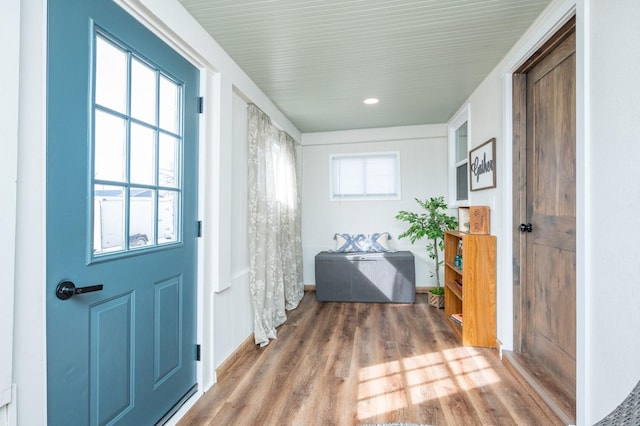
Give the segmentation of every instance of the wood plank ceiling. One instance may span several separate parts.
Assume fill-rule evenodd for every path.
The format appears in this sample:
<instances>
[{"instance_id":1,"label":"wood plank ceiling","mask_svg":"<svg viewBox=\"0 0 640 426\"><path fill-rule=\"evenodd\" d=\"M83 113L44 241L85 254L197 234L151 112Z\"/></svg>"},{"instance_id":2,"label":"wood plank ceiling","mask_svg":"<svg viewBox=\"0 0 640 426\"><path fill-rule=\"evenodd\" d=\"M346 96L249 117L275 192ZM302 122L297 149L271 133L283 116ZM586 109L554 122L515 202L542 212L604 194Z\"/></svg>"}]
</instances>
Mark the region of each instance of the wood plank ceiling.
<instances>
[{"instance_id":1,"label":"wood plank ceiling","mask_svg":"<svg viewBox=\"0 0 640 426\"><path fill-rule=\"evenodd\" d=\"M447 122L465 100L496 65L551 0L178 0L295 125L301 132L309 132L439 123ZM365 105L361 102L368 97L380 98L378 105Z\"/></svg>"}]
</instances>

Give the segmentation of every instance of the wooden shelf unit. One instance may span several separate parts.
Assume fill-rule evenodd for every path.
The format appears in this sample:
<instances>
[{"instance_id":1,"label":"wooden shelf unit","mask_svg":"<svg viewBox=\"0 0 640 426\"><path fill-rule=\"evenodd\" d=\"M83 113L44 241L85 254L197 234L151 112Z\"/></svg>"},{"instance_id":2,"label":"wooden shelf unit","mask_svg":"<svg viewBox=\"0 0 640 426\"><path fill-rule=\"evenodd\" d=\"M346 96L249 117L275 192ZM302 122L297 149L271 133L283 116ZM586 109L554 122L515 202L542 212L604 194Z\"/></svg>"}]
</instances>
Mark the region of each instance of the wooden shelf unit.
<instances>
[{"instance_id":1,"label":"wooden shelf unit","mask_svg":"<svg viewBox=\"0 0 640 426\"><path fill-rule=\"evenodd\" d=\"M496 237L491 235L469 234L457 231L446 231L444 239L445 247L444 269L445 289L445 315L447 321L460 338L464 346L496 347ZM462 243L462 269L455 267L455 258L460 240ZM462 327L451 319L451 314L462 314ZM456 281L463 283L460 286Z\"/></svg>"}]
</instances>

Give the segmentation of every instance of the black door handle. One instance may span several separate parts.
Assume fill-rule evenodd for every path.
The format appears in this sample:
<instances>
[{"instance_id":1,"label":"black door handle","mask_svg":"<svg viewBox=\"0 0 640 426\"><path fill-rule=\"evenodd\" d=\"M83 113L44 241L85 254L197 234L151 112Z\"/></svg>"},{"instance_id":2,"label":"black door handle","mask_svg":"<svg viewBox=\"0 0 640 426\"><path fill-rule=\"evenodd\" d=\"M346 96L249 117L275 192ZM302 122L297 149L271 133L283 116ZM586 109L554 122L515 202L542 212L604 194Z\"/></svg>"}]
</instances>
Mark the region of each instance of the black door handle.
<instances>
[{"instance_id":1,"label":"black door handle","mask_svg":"<svg viewBox=\"0 0 640 426\"><path fill-rule=\"evenodd\" d=\"M532 232L532 224L530 223L526 224L520 224L519 227L520 232Z\"/></svg>"},{"instance_id":2,"label":"black door handle","mask_svg":"<svg viewBox=\"0 0 640 426\"><path fill-rule=\"evenodd\" d=\"M56 290L56 296L62 300L66 300L77 294L81 294L103 290L103 284L96 285L84 287L76 287L74 283L70 281L62 281L57 285Z\"/></svg>"}]
</instances>

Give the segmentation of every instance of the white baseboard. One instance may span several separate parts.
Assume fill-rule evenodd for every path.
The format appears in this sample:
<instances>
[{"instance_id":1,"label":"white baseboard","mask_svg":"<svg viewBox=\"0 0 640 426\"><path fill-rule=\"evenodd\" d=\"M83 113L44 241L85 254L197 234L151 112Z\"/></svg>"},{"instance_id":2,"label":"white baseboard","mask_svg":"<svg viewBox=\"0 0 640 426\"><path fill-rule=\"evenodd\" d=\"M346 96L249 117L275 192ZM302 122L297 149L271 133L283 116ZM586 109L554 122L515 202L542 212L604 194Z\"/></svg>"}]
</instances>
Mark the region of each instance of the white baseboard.
<instances>
[{"instance_id":1,"label":"white baseboard","mask_svg":"<svg viewBox=\"0 0 640 426\"><path fill-rule=\"evenodd\" d=\"M17 417L16 390L16 386L17 385L13 384L10 389L11 394L8 403L4 405L0 406L0 426L18 426Z\"/></svg>"}]
</instances>

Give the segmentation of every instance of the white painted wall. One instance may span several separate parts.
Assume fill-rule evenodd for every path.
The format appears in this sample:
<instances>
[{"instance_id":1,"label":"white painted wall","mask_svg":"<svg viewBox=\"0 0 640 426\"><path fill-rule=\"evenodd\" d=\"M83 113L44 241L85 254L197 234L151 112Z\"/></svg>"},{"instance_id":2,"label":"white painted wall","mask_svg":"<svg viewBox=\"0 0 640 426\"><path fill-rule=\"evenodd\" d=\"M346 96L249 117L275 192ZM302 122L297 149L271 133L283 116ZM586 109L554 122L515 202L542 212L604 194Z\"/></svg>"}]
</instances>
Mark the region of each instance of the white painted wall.
<instances>
[{"instance_id":1,"label":"white painted wall","mask_svg":"<svg viewBox=\"0 0 640 426\"><path fill-rule=\"evenodd\" d=\"M497 262L497 271L502 271L505 266L505 246L511 244L505 239L503 225L505 217L504 212L505 164L505 156L504 152L505 140L502 133L503 126L502 101L502 83L500 68L496 68L492 72L474 92L468 100L470 113L469 122L468 149L471 150L492 138L496 138L496 154L495 169L497 186L493 188L476 191L469 191L468 205L481 205L490 206L490 233L496 236ZM504 303L497 303L497 335L501 342L508 348L512 347L512 323L511 319L512 313L511 306ZM510 281L497 276L497 290L498 298L506 301L505 288ZM508 324L505 324L505 316L509 317Z\"/></svg>"},{"instance_id":2,"label":"white painted wall","mask_svg":"<svg viewBox=\"0 0 640 426\"><path fill-rule=\"evenodd\" d=\"M434 262L426 254L426 241L422 240L413 245L406 239L397 240L397 236L407 228L406 223L393 219L399 210L420 211L415 198L423 199L447 194L447 147L446 136L447 130L445 125L430 125L314 133L302 134L302 229L304 284L315 284L314 257L318 252L335 248L334 233L363 233L388 232L393 236L392 245L399 250L412 250L416 259L416 286L435 286L435 278L430 278L430 271L434 271ZM345 153L383 152L398 151L400 156L402 199L395 201L329 201L330 154Z\"/></svg>"},{"instance_id":3,"label":"white painted wall","mask_svg":"<svg viewBox=\"0 0 640 426\"><path fill-rule=\"evenodd\" d=\"M231 259L230 263L232 280L238 276L248 274L249 265L248 234L248 143L247 139L248 123L247 103L238 93L234 93L232 106L233 116L233 125L231 149L232 153L231 161L233 168L231 182L231 210L234 214L231 223L231 238L229 242Z\"/></svg>"},{"instance_id":4,"label":"white painted wall","mask_svg":"<svg viewBox=\"0 0 640 426\"><path fill-rule=\"evenodd\" d=\"M44 252L45 218L44 214L45 188L44 184L45 134L45 51L46 17L44 0L20 0L20 70L18 116L19 120L18 135L18 153L15 264L13 379L16 386L16 393L9 410L14 413L13 424L36 425L46 425L46 383L45 372L46 352L45 319L45 261ZM6 73L8 67L0 67L0 73Z\"/></svg>"},{"instance_id":5,"label":"white painted wall","mask_svg":"<svg viewBox=\"0 0 640 426\"><path fill-rule=\"evenodd\" d=\"M14 67L4 67L0 76L0 92L3 100L0 104L0 133L5 140L0 158L0 198L3 202L0 206L0 231L4 244L0 246L0 287L3 296L0 300L0 348L0 426L7 416L6 405L12 401L12 359L13 355L14 281L16 214L16 191L18 152L18 112L16 106L19 100L20 1L10 0L3 8L0 18L0 48L6 63L18 65Z\"/></svg>"},{"instance_id":6,"label":"white painted wall","mask_svg":"<svg viewBox=\"0 0 640 426\"><path fill-rule=\"evenodd\" d=\"M230 225L230 239L226 242L230 257L230 281L228 286L214 294L214 309L216 313L214 338L215 344L215 367L219 366L245 340L253 333L253 314L249 284L249 264L247 226L248 193L247 182L247 104L238 93L232 93L232 133L231 154L232 173L229 182L231 190L230 197L230 210L233 214Z\"/></svg>"},{"instance_id":7,"label":"white painted wall","mask_svg":"<svg viewBox=\"0 0 640 426\"><path fill-rule=\"evenodd\" d=\"M504 204L505 160L504 149L505 139L502 135L503 122L502 107L502 80L496 68L474 92L469 99L470 108L468 149L470 150L482 144L492 138L496 138L496 153L495 170L497 183L496 188L474 191L469 190L469 198L468 205L483 205L490 206L490 233L496 236L497 262L497 271L502 271L505 266L505 262L510 263L504 255L506 246L511 244L505 238L503 227L505 217L503 208ZM512 306L504 303L497 303L497 335L502 343L512 347L512 326L504 321L505 316L512 317ZM499 298L505 300L509 297L505 292L506 283L511 282L497 277L497 293Z\"/></svg>"},{"instance_id":8,"label":"white painted wall","mask_svg":"<svg viewBox=\"0 0 640 426\"><path fill-rule=\"evenodd\" d=\"M640 365L638 359L640 343L636 333L640 328L640 280L638 276L638 260L640 256L640 228L636 227L635 215L640 209L640 189L637 173L640 160L640 57L637 52L640 46L640 3L634 0L590 0L585 6L585 44L588 66L585 84L588 97L585 101L588 117L585 121L586 153L585 209L588 213L585 260L587 282L585 338L586 342L586 399L592 403L585 406L587 421L596 421L614 409L640 380Z\"/></svg>"}]
</instances>

